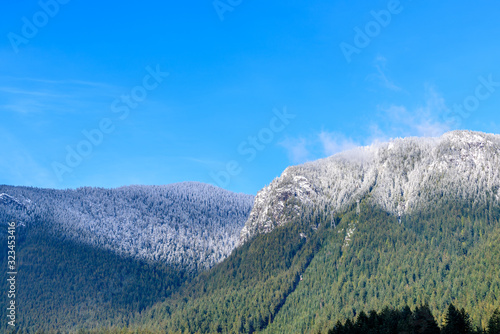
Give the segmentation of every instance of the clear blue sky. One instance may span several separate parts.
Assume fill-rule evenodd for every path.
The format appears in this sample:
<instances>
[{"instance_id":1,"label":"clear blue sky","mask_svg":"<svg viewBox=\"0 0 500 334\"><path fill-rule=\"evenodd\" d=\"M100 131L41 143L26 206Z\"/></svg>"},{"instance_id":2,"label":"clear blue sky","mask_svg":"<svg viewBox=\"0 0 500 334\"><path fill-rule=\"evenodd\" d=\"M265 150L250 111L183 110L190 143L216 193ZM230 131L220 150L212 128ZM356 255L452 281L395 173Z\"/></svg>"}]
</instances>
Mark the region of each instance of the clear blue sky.
<instances>
[{"instance_id":1,"label":"clear blue sky","mask_svg":"<svg viewBox=\"0 0 500 334\"><path fill-rule=\"evenodd\" d=\"M26 0L4 3L0 21L0 184L61 188L88 186L113 187L132 184L165 184L184 181L197 181L221 185L229 190L254 194L290 165L327 156L350 147L401 136L435 136L452 129L466 129L500 133L500 3L493 1L334 1L265 1L261 0L181 1L143 1L139 2L80 0L42 1ZM91 133L90 141L83 132Z\"/></svg>"}]
</instances>

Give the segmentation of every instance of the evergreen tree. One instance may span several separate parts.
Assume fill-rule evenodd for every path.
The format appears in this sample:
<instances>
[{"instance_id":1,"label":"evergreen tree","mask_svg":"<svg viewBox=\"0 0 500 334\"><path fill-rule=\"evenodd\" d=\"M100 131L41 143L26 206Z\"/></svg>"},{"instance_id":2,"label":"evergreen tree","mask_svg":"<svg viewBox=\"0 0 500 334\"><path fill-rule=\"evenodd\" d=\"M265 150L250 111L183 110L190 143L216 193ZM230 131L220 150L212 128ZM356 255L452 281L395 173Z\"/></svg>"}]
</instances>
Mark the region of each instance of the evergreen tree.
<instances>
[{"instance_id":1,"label":"evergreen tree","mask_svg":"<svg viewBox=\"0 0 500 334\"><path fill-rule=\"evenodd\" d=\"M398 324L397 329L398 327L398 333L403 333L408 334L412 333L413 323L413 314L409 306L405 306L402 311L399 315Z\"/></svg>"},{"instance_id":2,"label":"evergreen tree","mask_svg":"<svg viewBox=\"0 0 500 334\"><path fill-rule=\"evenodd\" d=\"M468 334L472 333L472 328L468 314L466 313L464 309L458 311L453 304L450 304L446 316L446 321L441 333L444 334Z\"/></svg>"},{"instance_id":3,"label":"evergreen tree","mask_svg":"<svg viewBox=\"0 0 500 334\"><path fill-rule=\"evenodd\" d=\"M367 333L370 328L368 324L369 317L368 319L368 317L364 311L361 311L359 315L355 324L356 332L359 333Z\"/></svg>"},{"instance_id":4,"label":"evergreen tree","mask_svg":"<svg viewBox=\"0 0 500 334\"><path fill-rule=\"evenodd\" d=\"M328 334L346 334L345 330L344 332L344 327L341 323L340 321L337 321L336 325L331 329L328 332Z\"/></svg>"},{"instance_id":5,"label":"evergreen tree","mask_svg":"<svg viewBox=\"0 0 500 334\"><path fill-rule=\"evenodd\" d=\"M488 328L487 333L490 334L500 334L500 309L496 309L492 316L491 317L488 323Z\"/></svg>"},{"instance_id":6,"label":"evergreen tree","mask_svg":"<svg viewBox=\"0 0 500 334\"><path fill-rule=\"evenodd\" d=\"M438 325L432 314L432 313L427 304L416 308L414 315L414 334L439 334L440 330Z\"/></svg>"}]
</instances>

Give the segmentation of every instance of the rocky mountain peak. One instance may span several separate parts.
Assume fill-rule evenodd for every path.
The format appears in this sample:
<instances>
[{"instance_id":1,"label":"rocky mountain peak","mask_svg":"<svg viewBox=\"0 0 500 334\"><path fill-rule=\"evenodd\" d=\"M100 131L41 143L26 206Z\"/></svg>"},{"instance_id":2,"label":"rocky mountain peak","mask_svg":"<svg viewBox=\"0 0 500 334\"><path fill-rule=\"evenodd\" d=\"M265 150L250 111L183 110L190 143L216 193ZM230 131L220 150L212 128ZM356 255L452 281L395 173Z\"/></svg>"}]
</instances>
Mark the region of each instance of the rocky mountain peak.
<instances>
[{"instance_id":1,"label":"rocky mountain peak","mask_svg":"<svg viewBox=\"0 0 500 334\"><path fill-rule=\"evenodd\" d=\"M300 206L313 207L327 207L333 211L342 210L356 201L369 195L374 204L395 215L402 215L430 204L437 197L447 196L451 198L465 200L473 198L475 201L500 200L500 135L495 135L469 131L451 131L437 138L398 138L390 141L352 149L327 158L287 168L282 174L257 194L253 208L240 236L240 243L259 233L266 233L290 221L294 215L298 215Z\"/></svg>"}]
</instances>

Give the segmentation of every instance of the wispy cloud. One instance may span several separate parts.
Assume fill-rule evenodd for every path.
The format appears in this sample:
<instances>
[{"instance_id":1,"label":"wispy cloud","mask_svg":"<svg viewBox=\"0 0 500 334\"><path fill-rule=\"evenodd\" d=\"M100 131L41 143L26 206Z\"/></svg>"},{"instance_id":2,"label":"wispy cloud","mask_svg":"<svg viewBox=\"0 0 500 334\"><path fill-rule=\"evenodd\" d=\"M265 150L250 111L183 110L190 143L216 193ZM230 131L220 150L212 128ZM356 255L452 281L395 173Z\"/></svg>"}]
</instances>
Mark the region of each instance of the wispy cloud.
<instances>
[{"instance_id":1,"label":"wispy cloud","mask_svg":"<svg viewBox=\"0 0 500 334\"><path fill-rule=\"evenodd\" d=\"M500 133L500 124L497 123L493 121L491 121L486 125L490 130L491 131L495 133Z\"/></svg>"},{"instance_id":2,"label":"wispy cloud","mask_svg":"<svg viewBox=\"0 0 500 334\"><path fill-rule=\"evenodd\" d=\"M52 172L43 166L34 158L32 153L13 135L4 128L0 128L0 155L3 157L0 160L0 170L2 171L0 175L0 184L20 185L24 185L28 186L33 185L50 188L55 186L54 178Z\"/></svg>"},{"instance_id":3,"label":"wispy cloud","mask_svg":"<svg viewBox=\"0 0 500 334\"><path fill-rule=\"evenodd\" d=\"M293 163L302 163L307 161L311 155L308 147L310 144L310 142L304 138L287 138L278 144L283 147L287 150L289 160Z\"/></svg>"},{"instance_id":4,"label":"wispy cloud","mask_svg":"<svg viewBox=\"0 0 500 334\"><path fill-rule=\"evenodd\" d=\"M351 149L360 145L352 139L345 136L339 133L322 130L307 137L291 138L289 137L280 143L278 144L286 149L290 162L295 163L302 163L313 160L333 155L340 152Z\"/></svg>"},{"instance_id":5,"label":"wispy cloud","mask_svg":"<svg viewBox=\"0 0 500 334\"><path fill-rule=\"evenodd\" d=\"M27 98L16 102L12 101L9 102L11 103L0 105L0 109L17 113L28 113L36 111L44 110L48 107L46 105L36 100Z\"/></svg>"},{"instance_id":6,"label":"wispy cloud","mask_svg":"<svg viewBox=\"0 0 500 334\"><path fill-rule=\"evenodd\" d=\"M377 109L379 113L377 119L373 120L369 128L371 142L386 141L392 138L397 137L416 136L433 137L438 136L447 131L451 130L450 125L442 121L444 115L449 109L446 105L444 98L431 85L426 85L424 101L422 105L414 107L410 107L400 104L378 105ZM403 88L396 84L387 74L387 59L379 54L374 61L374 67L377 72L367 76L367 79L375 81L381 86L389 90L396 92L404 92Z\"/></svg>"},{"instance_id":7,"label":"wispy cloud","mask_svg":"<svg viewBox=\"0 0 500 334\"><path fill-rule=\"evenodd\" d=\"M200 158L184 156L180 156L176 157L172 157L173 160L180 159L181 159L185 160L204 165L209 166L220 166L225 167L226 162L224 161L216 161L218 160Z\"/></svg>"},{"instance_id":8,"label":"wispy cloud","mask_svg":"<svg viewBox=\"0 0 500 334\"><path fill-rule=\"evenodd\" d=\"M358 140L341 133L323 130L297 138L288 138L279 144L286 149L291 163L301 163L333 155L340 152L346 151L358 146L375 144L399 137L417 136L424 137L437 137L450 130L449 124L442 121L442 115L449 110L443 97L431 86L427 86L423 103L413 108L398 104L382 105L378 106L376 117L363 126L366 126L365 136Z\"/></svg>"},{"instance_id":9,"label":"wispy cloud","mask_svg":"<svg viewBox=\"0 0 500 334\"><path fill-rule=\"evenodd\" d=\"M448 124L442 121L442 115L450 109L446 105L444 98L432 87L426 87L426 100L424 105L413 108L409 108L403 105L399 105L379 106L378 108L381 113L382 122L378 123L372 124L372 128L376 139L381 135L385 138L388 136L391 138L399 136L417 136L432 137L439 136L445 132L451 130Z\"/></svg>"},{"instance_id":10,"label":"wispy cloud","mask_svg":"<svg viewBox=\"0 0 500 334\"><path fill-rule=\"evenodd\" d=\"M48 111L66 113L74 111L76 107L83 109L96 109L96 105L105 100L109 104L109 100L118 94L120 88L101 83L70 79L66 80L58 80L27 78L17 78L0 76L0 105L0 109L7 112L26 113L43 113Z\"/></svg>"},{"instance_id":11,"label":"wispy cloud","mask_svg":"<svg viewBox=\"0 0 500 334\"><path fill-rule=\"evenodd\" d=\"M0 76L0 80L4 80L22 82L26 82L39 83L57 85L77 85L94 87L107 88L111 88L114 86L112 85L100 82L94 82L82 80L75 79L55 80L39 78L18 77L6 76Z\"/></svg>"},{"instance_id":12,"label":"wispy cloud","mask_svg":"<svg viewBox=\"0 0 500 334\"><path fill-rule=\"evenodd\" d=\"M373 73L367 76L366 80L371 80L376 82L383 87L396 92L402 91L402 88L395 84L392 80L388 78L387 73L386 75L387 70L386 66L387 60L384 56L378 56L374 62L374 66L376 70L376 73Z\"/></svg>"},{"instance_id":13,"label":"wispy cloud","mask_svg":"<svg viewBox=\"0 0 500 334\"><path fill-rule=\"evenodd\" d=\"M62 98L67 97L69 95L57 94L51 92L35 90L25 90L14 87L0 87L0 92L2 92L12 94L26 95L30 96L45 97Z\"/></svg>"},{"instance_id":14,"label":"wispy cloud","mask_svg":"<svg viewBox=\"0 0 500 334\"><path fill-rule=\"evenodd\" d=\"M318 136L320 142L323 147L323 151L326 156L330 156L340 152L348 150L360 145L350 138L348 138L341 134L331 132L321 131Z\"/></svg>"}]
</instances>

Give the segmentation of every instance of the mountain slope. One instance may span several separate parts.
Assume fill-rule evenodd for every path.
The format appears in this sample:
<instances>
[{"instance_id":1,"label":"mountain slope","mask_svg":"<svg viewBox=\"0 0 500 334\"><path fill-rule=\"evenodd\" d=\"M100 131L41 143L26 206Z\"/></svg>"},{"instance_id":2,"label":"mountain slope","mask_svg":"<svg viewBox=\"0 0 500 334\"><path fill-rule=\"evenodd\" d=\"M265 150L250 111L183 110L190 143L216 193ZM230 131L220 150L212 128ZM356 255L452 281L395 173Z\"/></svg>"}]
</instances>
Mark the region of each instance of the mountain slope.
<instances>
[{"instance_id":1,"label":"mountain slope","mask_svg":"<svg viewBox=\"0 0 500 334\"><path fill-rule=\"evenodd\" d=\"M362 311L381 310L386 306L399 307L407 305L413 308L427 302L440 321L450 303L466 309L475 323L483 326L496 308L500 307L500 207L496 205L478 205L466 202L444 201L429 211L415 212L402 218L400 223L398 217L372 205L372 200L366 196L357 204L335 214L328 210L301 208L299 217L267 233L256 235L234 251L225 261L138 317L136 325L161 332L240 333L264 332L269 333L311 333L324 332L338 321L353 317Z\"/></svg>"},{"instance_id":2,"label":"mountain slope","mask_svg":"<svg viewBox=\"0 0 500 334\"><path fill-rule=\"evenodd\" d=\"M85 188L74 190L58 190L0 186L0 222L5 223L12 219L26 225L39 227L42 223L46 230L59 238L109 250L121 255L128 256L154 263L161 263L192 271L207 269L224 259L234 248L238 240L238 236L253 204L253 196L233 193L209 185L198 183L182 183L164 186L134 186L115 189Z\"/></svg>"},{"instance_id":3,"label":"mountain slope","mask_svg":"<svg viewBox=\"0 0 500 334\"><path fill-rule=\"evenodd\" d=\"M234 249L241 228L247 218L253 202L253 196L232 193L212 186L196 183L185 183L166 186L139 186L110 189L82 188L75 190L57 190L0 186L0 247L7 249L7 222L16 221L16 282L17 326L32 332L39 330L59 330L65 332L111 326L126 327L135 314L164 300L198 274L224 259ZM7 252L1 252L0 265L7 269ZM5 320L7 311L4 307L0 314ZM6 322L1 322L0 331L5 330ZM7 280L1 285L8 291Z\"/></svg>"},{"instance_id":4,"label":"mountain slope","mask_svg":"<svg viewBox=\"0 0 500 334\"><path fill-rule=\"evenodd\" d=\"M168 265L152 264L132 258L118 255L111 251L97 248L68 240L57 238L41 229L32 229L27 233L18 227L16 238L16 326L34 333L38 330L58 330L62 332L74 331L79 328L91 329L106 326L126 326L133 314L167 298L190 278L188 273ZM5 320L0 325L0 332L4 333L10 327ZM7 269L6 254L1 254L0 265ZM1 319L7 319L7 310L5 306L0 312ZM7 242L2 237L0 245L3 249L7 249ZM6 279L1 285L5 291L10 290ZM8 301L6 294L4 301Z\"/></svg>"},{"instance_id":5,"label":"mountain slope","mask_svg":"<svg viewBox=\"0 0 500 334\"><path fill-rule=\"evenodd\" d=\"M500 136L468 132L451 132L440 138L409 138L357 149L318 161L290 168L257 195L250 217L241 233L241 245L231 256L193 283L147 312L138 322L144 326L170 332L227 332L312 333L332 327L336 321L353 317L361 311L380 310L386 306L400 307L407 304L413 307L428 302L432 310L441 320L447 306L452 302L468 311L476 324L482 324L500 304L500 263L497 256L500 252L500 210L498 194L500 178Z\"/></svg>"},{"instance_id":6,"label":"mountain slope","mask_svg":"<svg viewBox=\"0 0 500 334\"><path fill-rule=\"evenodd\" d=\"M302 219L281 227L266 235L261 235L235 250L227 259L207 272L203 273L165 301L156 305L136 318L135 326L152 329L159 332L176 333L213 333L217 332L230 333L248 333L264 329L279 312L287 297L299 284L301 274L309 264L321 244L322 234L314 232L309 225L309 219Z\"/></svg>"},{"instance_id":7,"label":"mountain slope","mask_svg":"<svg viewBox=\"0 0 500 334\"><path fill-rule=\"evenodd\" d=\"M354 149L317 161L287 168L282 175L258 193L249 219L241 233L240 242L247 240L257 233L269 232L277 226L285 224L293 215L297 216L300 205L319 208L326 206L333 211L341 210L369 194L374 204L391 213L400 216L431 205L441 198L452 198L485 203L490 198L498 202L500 197L500 136L468 131L454 131L437 138L406 138Z\"/></svg>"},{"instance_id":8,"label":"mountain slope","mask_svg":"<svg viewBox=\"0 0 500 334\"><path fill-rule=\"evenodd\" d=\"M474 324L486 327L487 321L496 308L500 307L500 207L483 206L451 201L423 212L415 212L399 221L397 217L367 204L370 201L361 201L359 215L354 210L346 214L329 236L304 273L303 280L289 297L274 321L267 329L267 333L313 333L331 328L338 320L342 321L373 309L380 311L385 307L403 307L408 304L412 309L427 302L439 321L442 325L448 305L452 302L460 308L464 308L470 313Z\"/></svg>"},{"instance_id":9,"label":"mountain slope","mask_svg":"<svg viewBox=\"0 0 500 334\"><path fill-rule=\"evenodd\" d=\"M191 279L176 280L185 273L166 270L159 277L167 283L159 299L151 298L136 308L133 312L119 308L92 322L77 321L65 329L76 329L83 324L116 329L127 325L131 331L151 330L158 333L250 333L257 332L280 333L313 333L333 327L336 321L356 317L361 311L380 310L386 306L399 307L406 305L414 307L426 302L440 321L450 302L470 313L474 323L483 325L500 303L500 269L499 136L460 131L430 139L409 138L357 149L304 165L291 167L258 194L248 220L240 235L240 246L221 262ZM28 196L12 193L16 201L6 197L1 204L15 211L24 206L27 216L37 213L30 205ZM147 200L145 213L147 218L154 210L156 202ZM32 228L32 221L19 231ZM172 268L182 268L173 261Z\"/></svg>"}]
</instances>

